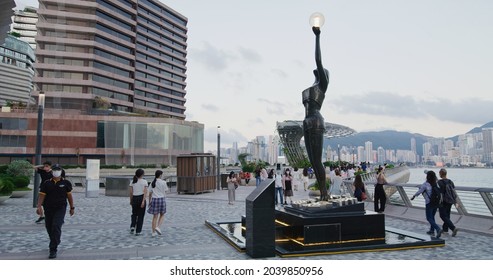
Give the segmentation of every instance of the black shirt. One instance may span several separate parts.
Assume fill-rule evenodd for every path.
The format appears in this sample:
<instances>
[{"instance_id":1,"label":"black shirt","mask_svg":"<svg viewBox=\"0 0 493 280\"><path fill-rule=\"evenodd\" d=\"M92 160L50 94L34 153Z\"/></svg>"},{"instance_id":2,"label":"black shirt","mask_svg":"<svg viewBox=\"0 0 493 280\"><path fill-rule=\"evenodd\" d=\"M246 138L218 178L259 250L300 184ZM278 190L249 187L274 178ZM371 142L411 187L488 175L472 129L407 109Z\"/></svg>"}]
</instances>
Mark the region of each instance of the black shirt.
<instances>
[{"instance_id":1,"label":"black shirt","mask_svg":"<svg viewBox=\"0 0 493 280\"><path fill-rule=\"evenodd\" d=\"M37 172L40 176L41 178L41 182L43 182L52 178L53 176L51 171L48 172L41 168L39 168L38 167Z\"/></svg>"},{"instance_id":2,"label":"black shirt","mask_svg":"<svg viewBox=\"0 0 493 280\"><path fill-rule=\"evenodd\" d=\"M45 181L40 185L40 194L45 194L45 197L43 205L45 207L66 207L67 203L67 194L72 191L72 186L69 180L62 179L56 183L53 178Z\"/></svg>"}]
</instances>

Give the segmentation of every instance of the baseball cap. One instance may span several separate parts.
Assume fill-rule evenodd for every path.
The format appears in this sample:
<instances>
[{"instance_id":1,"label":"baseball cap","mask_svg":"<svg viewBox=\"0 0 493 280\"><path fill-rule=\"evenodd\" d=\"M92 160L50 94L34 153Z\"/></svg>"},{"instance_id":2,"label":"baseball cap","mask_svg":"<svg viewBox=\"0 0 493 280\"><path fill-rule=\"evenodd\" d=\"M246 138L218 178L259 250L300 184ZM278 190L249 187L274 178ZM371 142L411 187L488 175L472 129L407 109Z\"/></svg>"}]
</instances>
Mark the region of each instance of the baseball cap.
<instances>
[{"instance_id":1,"label":"baseball cap","mask_svg":"<svg viewBox=\"0 0 493 280\"><path fill-rule=\"evenodd\" d=\"M58 164L56 164L52 166L52 170L62 170L63 168Z\"/></svg>"}]
</instances>

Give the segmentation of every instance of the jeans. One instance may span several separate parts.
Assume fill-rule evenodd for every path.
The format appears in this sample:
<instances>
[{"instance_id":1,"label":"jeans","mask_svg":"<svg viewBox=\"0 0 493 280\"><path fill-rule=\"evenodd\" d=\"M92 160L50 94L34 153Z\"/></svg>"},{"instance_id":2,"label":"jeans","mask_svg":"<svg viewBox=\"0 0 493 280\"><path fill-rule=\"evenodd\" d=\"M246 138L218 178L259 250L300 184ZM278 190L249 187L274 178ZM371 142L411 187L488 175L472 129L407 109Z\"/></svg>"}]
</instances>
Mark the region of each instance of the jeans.
<instances>
[{"instance_id":1,"label":"jeans","mask_svg":"<svg viewBox=\"0 0 493 280\"><path fill-rule=\"evenodd\" d=\"M438 235L440 228L436 223L435 220L435 216L438 209L436 207L430 206L430 203L427 203L425 209L426 215L426 219L429 223L430 225L430 229L435 229Z\"/></svg>"},{"instance_id":2,"label":"jeans","mask_svg":"<svg viewBox=\"0 0 493 280\"><path fill-rule=\"evenodd\" d=\"M275 203L277 206L278 202L278 198L280 198L280 203L283 204L283 191L281 187L276 187L275 190Z\"/></svg>"},{"instance_id":3,"label":"jeans","mask_svg":"<svg viewBox=\"0 0 493 280\"><path fill-rule=\"evenodd\" d=\"M259 186L261 182L261 178L260 177L256 177L256 187L258 187Z\"/></svg>"},{"instance_id":4,"label":"jeans","mask_svg":"<svg viewBox=\"0 0 493 280\"><path fill-rule=\"evenodd\" d=\"M140 233L142 230L143 223L145 214L146 205L143 206L145 207L141 207L142 201L144 197L143 198L143 194L138 196L133 196L132 203L131 227L131 228L135 228L136 226L136 233Z\"/></svg>"},{"instance_id":5,"label":"jeans","mask_svg":"<svg viewBox=\"0 0 493 280\"><path fill-rule=\"evenodd\" d=\"M443 231L447 232L449 230L447 229L451 229L452 231L455 229L455 225L453 223L450 219L451 210L452 204L451 204L444 202L443 201L443 206L439 208L439 213L440 217L444 223L442 227Z\"/></svg>"}]
</instances>

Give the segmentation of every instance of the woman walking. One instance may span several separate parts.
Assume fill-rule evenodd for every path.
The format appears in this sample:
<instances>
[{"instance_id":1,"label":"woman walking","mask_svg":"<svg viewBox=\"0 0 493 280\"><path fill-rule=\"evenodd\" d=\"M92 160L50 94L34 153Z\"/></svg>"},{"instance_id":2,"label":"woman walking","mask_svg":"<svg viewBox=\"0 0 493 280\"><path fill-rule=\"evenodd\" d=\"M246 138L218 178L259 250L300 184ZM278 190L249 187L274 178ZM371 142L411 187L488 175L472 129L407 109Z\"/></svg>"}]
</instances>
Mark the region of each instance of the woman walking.
<instances>
[{"instance_id":1,"label":"woman walking","mask_svg":"<svg viewBox=\"0 0 493 280\"><path fill-rule=\"evenodd\" d=\"M228 193L228 197L229 205L233 205L235 200L235 190L237 185L237 181L236 174L233 172L235 171L231 171L227 179Z\"/></svg>"},{"instance_id":2,"label":"woman walking","mask_svg":"<svg viewBox=\"0 0 493 280\"><path fill-rule=\"evenodd\" d=\"M439 188L437 182L438 180L435 171L427 171L426 182L422 184L417 192L412 196L411 200L415 200L413 199L420 194L422 194L424 198L426 203L425 208L426 218L430 225L430 231L427 232L427 234L433 235L436 229L436 238L440 238L442 233L442 229L437 225L435 221L435 217L438 207L437 205L432 205L431 200L432 192L432 188Z\"/></svg>"},{"instance_id":3,"label":"woman walking","mask_svg":"<svg viewBox=\"0 0 493 280\"><path fill-rule=\"evenodd\" d=\"M130 234L141 235L142 228L145 212L148 182L143 178L144 174L144 169L137 169L134 176L132 181L129 187L130 204L132 207L131 223L130 228Z\"/></svg>"},{"instance_id":4,"label":"woman walking","mask_svg":"<svg viewBox=\"0 0 493 280\"><path fill-rule=\"evenodd\" d=\"M156 233L160 235L162 234L161 230L161 226L164 220L164 215L166 212L166 200L165 195L168 190L167 183L162 178L163 171L157 170L155 173L155 177L151 184L151 188L149 190L149 207L147 211L148 213L153 215L152 224L152 237L156 236Z\"/></svg>"}]
</instances>

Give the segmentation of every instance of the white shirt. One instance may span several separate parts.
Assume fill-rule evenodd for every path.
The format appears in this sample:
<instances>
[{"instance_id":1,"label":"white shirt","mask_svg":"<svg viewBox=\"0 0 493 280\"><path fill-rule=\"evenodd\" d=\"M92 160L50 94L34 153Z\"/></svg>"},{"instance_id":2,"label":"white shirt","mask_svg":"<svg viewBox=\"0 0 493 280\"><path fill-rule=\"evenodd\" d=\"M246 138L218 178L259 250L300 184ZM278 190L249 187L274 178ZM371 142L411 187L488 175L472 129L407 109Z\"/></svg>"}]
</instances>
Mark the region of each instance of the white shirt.
<instances>
[{"instance_id":1,"label":"white shirt","mask_svg":"<svg viewBox=\"0 0 493 280\"><path fill-rule=\"evenodd\" d=\"M144 179L137 179L139 180L135 183L130 182L130 187L132 187L133 191L133 195L136 196L143 195L144 193L144 188L147 188L148 186L148 182Z\"/></svg>"},{"instance_id":2,"label":"white shirt","mask_svg":"<svg viewBox=\"0 0 493 280\"><path fill-rule=\"evenodd\" d=\"M335 177L331 177L331 181L332 185L330 187L330 193L333 195L341 195L341 187L343 180L341 176L333 176Z\"/></svg>"},{"instance_id":3,"label":"white shirt","mask_svg":"<svg viewBox=\"0 0 493 280\"><path fill-rule=\"evenodd\" d=\"M160 178L158 178L155 183L155 187L153 189L152 184L149 188L149 192L152 193L152 198L161 198L166 196L165 194L168 189L166 181L165 181Z\"/></svg>"},{"instance_id":4,"label":"white shirt","mask_svg":"<svg viewBox=\"0 0 493 280\"><path fill-rule=\"evenodd\" d=\"M277 188L281 188L283 187L282 180L282 176L280 174L276 174L274 175L275 177L275 187Z\"/></svg>"}]
</instances>

